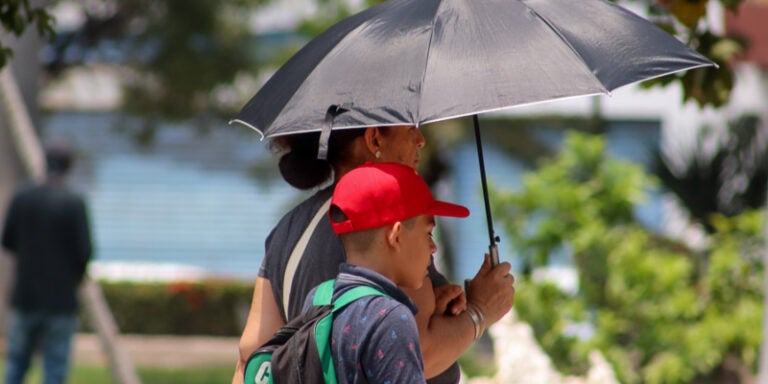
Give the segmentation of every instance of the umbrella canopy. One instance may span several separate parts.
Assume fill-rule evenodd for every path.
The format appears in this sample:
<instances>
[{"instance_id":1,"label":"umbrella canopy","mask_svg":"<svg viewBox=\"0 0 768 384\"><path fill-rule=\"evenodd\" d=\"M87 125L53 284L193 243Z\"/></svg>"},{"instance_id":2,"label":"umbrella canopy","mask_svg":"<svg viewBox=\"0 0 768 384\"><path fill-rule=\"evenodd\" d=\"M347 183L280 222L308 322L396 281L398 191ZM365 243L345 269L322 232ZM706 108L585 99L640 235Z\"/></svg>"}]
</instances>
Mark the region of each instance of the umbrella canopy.
<instances>
[{"instance_id":1,"label":"umbrella canopy","mask_svg":"<svg viewBox=\"0 0 768 384\"><path fill-rule=\"evenodd\" d=\"M329 105L344 106L345 112L333 118L333 129L393 125L417 125L520 105L584 95L605 94L620 86L712 63L648 21L608 1L593 0L391 0L341 21L310 42L278 70L233 120L253 128L268 137L323 129Z\"/></svg>"},{"instance_id":2,"label":"umbrella canopy","mask_svg":"<svg viewBox=\"0 0 768 384\"><path fill-rule=\"evenodd\" d=\"M494 262L498 263L498 252L492 222L477 114L527 104L579 96L606 94L617 87L680 71L714 64L650 22L606 0L390 0L341 21L310 42L280 68L232 120L246 125L269 137L321 130L318 157L324 158L331 129L397 125L419 125L473 114L490 242L489 251Z\"/></svg>"}]
</instances>

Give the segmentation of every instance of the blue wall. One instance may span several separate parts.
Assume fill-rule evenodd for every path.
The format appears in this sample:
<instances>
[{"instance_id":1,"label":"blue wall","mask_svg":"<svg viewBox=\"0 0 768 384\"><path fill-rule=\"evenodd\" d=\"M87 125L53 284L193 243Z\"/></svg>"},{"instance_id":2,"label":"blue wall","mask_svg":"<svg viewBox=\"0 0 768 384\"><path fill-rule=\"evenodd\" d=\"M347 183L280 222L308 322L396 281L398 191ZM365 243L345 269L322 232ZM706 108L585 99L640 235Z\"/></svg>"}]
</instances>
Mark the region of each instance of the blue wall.
<instances>
[{"instance_id":1,"label":"blue wall","mask_svg":"<svg viewBox=\"0 0 768 384\"><path fill-rule=\"evenodd\" d=\"M137 130L136 123L112 113L53 113L43 123L45 138L67 138L80 150L80 158L71 182L89 197L98 262L150 262L177 263L201 268L212 274L254 279L261 262L264 240L280 216L307 195L291 188L279 178L254 178L248 174L254 163L267 170L276 170L274 159L256 133L237 125L216 124L204 135L191 126L164 126L158 129L153 146L137 146L131 137ZM439 192L440 196L468 206L473 214L467 219L441 219L440 225L449 226L457 255L455 277L461 279L474 275L488 246L487 224L482 199L475 143L470 140L452 151L453 176ZM611 122L606 135L610 152L619 157L648 164L649 150L659 144L659 124L654 122ZM487 141L484 145L488 179L497 187L516 188L525 169L522 161L501 152ZM639 217L652 227L660 227L661 209L660 195L652 195L651 200L637 211ZM542 129L533 135L542 144L554 149L559 148L563 137L561 130ZM502 227L495 223L495 230L502 239L500 246L502 260L516 261Z\"/></svg>"},{"instance_id":2,"label":"blue wall","mask_svg":"<svg viewBox=\"0 0 768 384\"><path fill-rule=\"evenodd\" d=\"M264 167L273 168L266 142L260 141L258 134L240 126L221 124L204 135L193 127L164 127L158 130L154 145L147 147L136 145L130 134L137 129L114 114L55 113L44 121L44 138L67 138L80 152L72 182L88 197L96 248L96 257L98 262L151 262L178 263L202 268L213 274L251 278L255 278L262 258L264 239L281 214L301 198L301 194L279 179L261 180L248 176L249 167L264 162Z\"/></svg>"}]
</instances>

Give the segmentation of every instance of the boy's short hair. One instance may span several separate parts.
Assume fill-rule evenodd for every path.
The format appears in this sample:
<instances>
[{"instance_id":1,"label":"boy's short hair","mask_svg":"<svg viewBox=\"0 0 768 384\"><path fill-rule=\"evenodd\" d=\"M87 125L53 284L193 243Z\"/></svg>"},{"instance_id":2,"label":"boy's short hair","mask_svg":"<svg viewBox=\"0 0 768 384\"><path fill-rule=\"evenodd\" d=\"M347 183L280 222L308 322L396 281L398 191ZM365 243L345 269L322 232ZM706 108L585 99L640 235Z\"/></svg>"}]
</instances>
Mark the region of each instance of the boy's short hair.
<instances>
[{"instance_id":1,"label":"boy's short hair","mask_svg":"<svg viewBox=\"0 0 768 384\"><path fill-rule=\"evenodd\" d=\"M438 216L465 217L469 215L469 210L463 206L436 200L423 180L413 168L397 163L378 163L368 162L363 165L350 171L341 178L334 190L329 215L334 232L340 235L352 232L363 231L384 226L425 214Z\"/></svg>"},{"instance_id":2,"label":"boy's short hair","mask_svg":"<svg viewBox=\"0 0 768 384\"><path fill-rule=\"evenodd\" d=\"M376 236L386 228L384 226L376 228L360 231L351 232L339 235L340 238L344 247L347 252L364 252L369 251L375 240ZM329 211L330 216L332 221L343 221L348 220L346 216L337 206L332 206ZM410 218L402 221L403 227L411 231L415 226L415 218Z\"/></svg>"},{"instance_id":3,"label":"boy's short hair","mask_svg":"<svg viewBox=\"0 0 768 384\"><path fill-rule=\"evenodd\" d=\"M373 243L376 236L383 228L374 228L368 230L352 232L338 235L340 238L344 247L347 252L365 252L369 250ZM332 222L342 222L348 220L348 217L336 206L331 206L329 210L329 215Z\"/></svg>"}]
</instances>

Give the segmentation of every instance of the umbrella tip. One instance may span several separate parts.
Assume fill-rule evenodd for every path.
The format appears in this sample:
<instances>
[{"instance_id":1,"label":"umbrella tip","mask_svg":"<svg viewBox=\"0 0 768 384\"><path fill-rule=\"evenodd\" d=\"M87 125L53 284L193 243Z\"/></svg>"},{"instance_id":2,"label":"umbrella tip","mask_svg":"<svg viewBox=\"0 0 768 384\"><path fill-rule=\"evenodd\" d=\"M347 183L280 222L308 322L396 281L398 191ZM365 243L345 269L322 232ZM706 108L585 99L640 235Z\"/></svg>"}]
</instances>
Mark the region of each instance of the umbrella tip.
<instances>
[{"instance_id":1,"label":"umbrella tip","mask_svg":"<svg viewBox=\"0 0 768 384\"><path fill-rule=\"evenodd\" d=\"M238 119L232 119L228 121L228 124L231 125L234 123L238 123L247 127L257 132L260 136L260 140L264 140L265 136L262 131L257 128L254 126L242 120Z\"/></svg>"}]
</instances>

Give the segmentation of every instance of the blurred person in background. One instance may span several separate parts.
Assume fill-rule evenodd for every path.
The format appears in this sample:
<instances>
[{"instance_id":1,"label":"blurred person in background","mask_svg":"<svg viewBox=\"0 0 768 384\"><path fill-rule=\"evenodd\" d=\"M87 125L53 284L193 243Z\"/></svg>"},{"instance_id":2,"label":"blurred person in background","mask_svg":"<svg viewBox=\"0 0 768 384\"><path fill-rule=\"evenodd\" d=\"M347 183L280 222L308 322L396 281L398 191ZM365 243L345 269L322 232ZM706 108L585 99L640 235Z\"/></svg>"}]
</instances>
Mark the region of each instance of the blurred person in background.
<instances>
[{"instance_id":1,"label":"blurred person in background","mask_svg":"<svg viewBox=\"0 0 768 384\"><path fill-rule=\"evenodd\" d=\"M74 152L65 142L47 145L45 150L47 173L45 181L21 188L13 197L8 208L2 234L2 245L15 260L15 271L7 333L7 361L5 367L5 384L23 383L34 353L39 350L43 357L43 384L65 383L68 373L72 340L77 328L77 292L92 254L91 235L85 199L70 190L66 182L66 177L74 161Z\"/></svg>"}]
</instances>

